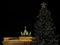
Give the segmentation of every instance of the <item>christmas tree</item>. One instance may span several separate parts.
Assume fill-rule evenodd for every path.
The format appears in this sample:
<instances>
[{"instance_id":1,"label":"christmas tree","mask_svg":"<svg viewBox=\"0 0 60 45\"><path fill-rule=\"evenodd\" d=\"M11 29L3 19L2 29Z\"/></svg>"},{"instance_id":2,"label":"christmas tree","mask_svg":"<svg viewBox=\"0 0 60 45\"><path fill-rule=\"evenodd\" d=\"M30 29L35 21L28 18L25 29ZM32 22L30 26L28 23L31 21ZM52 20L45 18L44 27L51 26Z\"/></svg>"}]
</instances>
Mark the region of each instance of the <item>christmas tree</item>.
<instances>
[{"instance_id":1,"label":"christmas tree","mask_svg":"<svg viewBox=\"0 0 60 45\"><path fill-rule=\"evenodd\" d=\"M46 3L42 2L44 3L41 3L42 6L40 12L41 13L37 16L37 20L35 24L34 25L35 29L34 32L35 30L36 41L34 45L58 45L58 38L57 40L58 36L57 34L56 36L54 31L56 30L56 26L55 26L51 17L51 13L48 9L47 11Z\"/></svg>"}]
</instances>

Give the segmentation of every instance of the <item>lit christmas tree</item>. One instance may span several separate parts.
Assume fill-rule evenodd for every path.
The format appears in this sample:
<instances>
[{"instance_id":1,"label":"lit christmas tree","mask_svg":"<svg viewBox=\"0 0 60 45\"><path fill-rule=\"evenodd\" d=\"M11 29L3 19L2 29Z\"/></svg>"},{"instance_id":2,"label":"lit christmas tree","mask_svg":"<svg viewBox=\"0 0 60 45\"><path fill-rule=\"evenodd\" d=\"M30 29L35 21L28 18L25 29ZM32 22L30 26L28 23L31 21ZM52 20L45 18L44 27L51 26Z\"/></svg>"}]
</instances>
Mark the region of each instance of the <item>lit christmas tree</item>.
<instances>
[{"instance_id":1,"label":"lit christmas tree","mask_svg":"<svg viewBox=\"0 0 60 45\"><path fill-rule=\"evenodd\" d=\"M58 36L55 35L54 31L56 30L56 26L55 26L51 17L51 12L47 10L46 3L43 2L41 5L42 5L42 7L40 11L40 13L37 17L38 20L36 22L34 26L35 26L35 31L36 39L36 43L33 45L58 45L58 38L57 40Z\"/></svg>"}]
</instances>

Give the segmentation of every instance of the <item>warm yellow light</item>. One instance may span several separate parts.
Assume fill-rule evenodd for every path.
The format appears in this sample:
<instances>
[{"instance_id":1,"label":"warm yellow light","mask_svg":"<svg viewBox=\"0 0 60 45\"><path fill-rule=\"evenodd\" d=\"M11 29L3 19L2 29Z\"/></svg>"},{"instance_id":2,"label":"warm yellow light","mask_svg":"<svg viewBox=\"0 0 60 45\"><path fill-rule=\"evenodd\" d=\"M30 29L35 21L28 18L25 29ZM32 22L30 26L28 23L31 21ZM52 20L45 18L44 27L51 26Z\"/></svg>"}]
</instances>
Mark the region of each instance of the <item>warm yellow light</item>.
<instances>
[{"instance_id":1,"label":"warm yellow light","mask_svg":"<svg viewBox=\"0 0 60 45\"><path fill-rule=\"evenodd\" d=\"M34 37L19 37L19 39L10 40L8 40L12 38L4 38L4 41L7 42L31 42L33 38Z\"/></svg>"},{"instance_id":2,"label":"warm yellow light","mask_svg":"<svg viewBox=\"0 0 60 45\"><path fill-rule=\"evenodd\" d=\"M33 40L5 40L5 42L31 42Z\"/></svg>"},{"instance_id":3,"label":"warm yellow light","mask_svg":"<svg viewBox=\"0 0 60 45\"><path fill-rule=\"evenodd\" d=\"M19 37L19 39L32 39L34 37Z\"/></svg>"},{"instance_id":4,"label":"warm yellow light","mask_svg":"<svg viewBox=\"0 0 60 45\"><path fill-rule=\"evenodd\" d=\"M20 42L31 42L33 40L20 40Z\"/></svg>"}]
</instances>

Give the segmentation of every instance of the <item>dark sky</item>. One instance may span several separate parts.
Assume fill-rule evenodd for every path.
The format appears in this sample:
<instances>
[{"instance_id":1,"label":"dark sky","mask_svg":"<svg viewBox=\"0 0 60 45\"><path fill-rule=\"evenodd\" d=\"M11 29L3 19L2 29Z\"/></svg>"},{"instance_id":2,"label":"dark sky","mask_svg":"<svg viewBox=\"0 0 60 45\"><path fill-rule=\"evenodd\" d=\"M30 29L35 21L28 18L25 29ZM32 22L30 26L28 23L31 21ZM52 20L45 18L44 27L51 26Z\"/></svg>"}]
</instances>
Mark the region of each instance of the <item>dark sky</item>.
<instances>
[{"instance_id":1,"label":"dark sky","mask_svg":"<svg viewBox=\"0 0 60 45\"><path fill-rule=\"evenodd\" d=\"M19 36L20 35L20 31L23 31L24 29L25 24L27 26L27 30L30 31L34 32L33 31L33 25L35 21L35 19L38 14L41 7L41 5L40 5L43 1L43 0L41 1L42 0L36 1L23 1L25 0L21 1L17 1L13 0L15 1L9 0L8 1L8 12L6 12L6 15L9 15L7 16L1 16L1 20L2 18L1 23L1 29L0 33L1 31L1 36ZM59 6L58 1L53 1L51 0L47 1L48 0L44 1L45 3L46 1L47 5L48 10L50 10L52 14L52 18L53 18L55 24L58 25L58 27L57 28L59 29L59 18L57 18L57 15L59 17L58 12L59 14L58 10L59 12L59 7L58 9ZM59 31L57 30L57 34Z\"/></svg>"}]
</instances>

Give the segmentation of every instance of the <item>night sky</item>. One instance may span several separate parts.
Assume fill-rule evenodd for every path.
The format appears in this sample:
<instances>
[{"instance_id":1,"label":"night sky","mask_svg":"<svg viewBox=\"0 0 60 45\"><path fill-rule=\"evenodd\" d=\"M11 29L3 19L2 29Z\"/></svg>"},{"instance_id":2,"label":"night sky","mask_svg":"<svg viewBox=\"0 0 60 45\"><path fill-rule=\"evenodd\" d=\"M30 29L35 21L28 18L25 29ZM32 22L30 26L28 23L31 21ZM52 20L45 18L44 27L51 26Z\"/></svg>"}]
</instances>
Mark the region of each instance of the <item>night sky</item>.
<instances>
[{"instance_id":1,"label":"night sky","mask_svg":"<svg viewBox=\"0 0 60 45\"><path fill-rule=\"evenodd\" d=\"M5 16L0 16L2 18L0 19L1 22L0 24L1 27L0 28L1 29L0 32L1 34L0 35L1 35L1 37L4 37L4 36L20 36L20 31L23 31L24 30L24 26L27 26L27 29L28 31L32 31L32 34L34 34L34 32L33 29L34 27L33 26L36 19L36 16L39 14L39 11L41 9L41 5L40 4L43 2L43 0L42 1L39 0L39 1L16 1L14 0L14 1L8 0L8 12L5 13L6 14ZM47 9L50 10L51 13L52 13L52 15L51 14L52 17L55 25L57 26L57 29L56 32L57 34L59 33L59 8L58 9L59 5L58 5L58 1L52 1L50 0L50 1L47 1L48 0L44 1L45 2L47 3ZM7 15L7 16L6 16ZM58 18L57 18L58 17Z\"/></svg>"}]
</instances>

